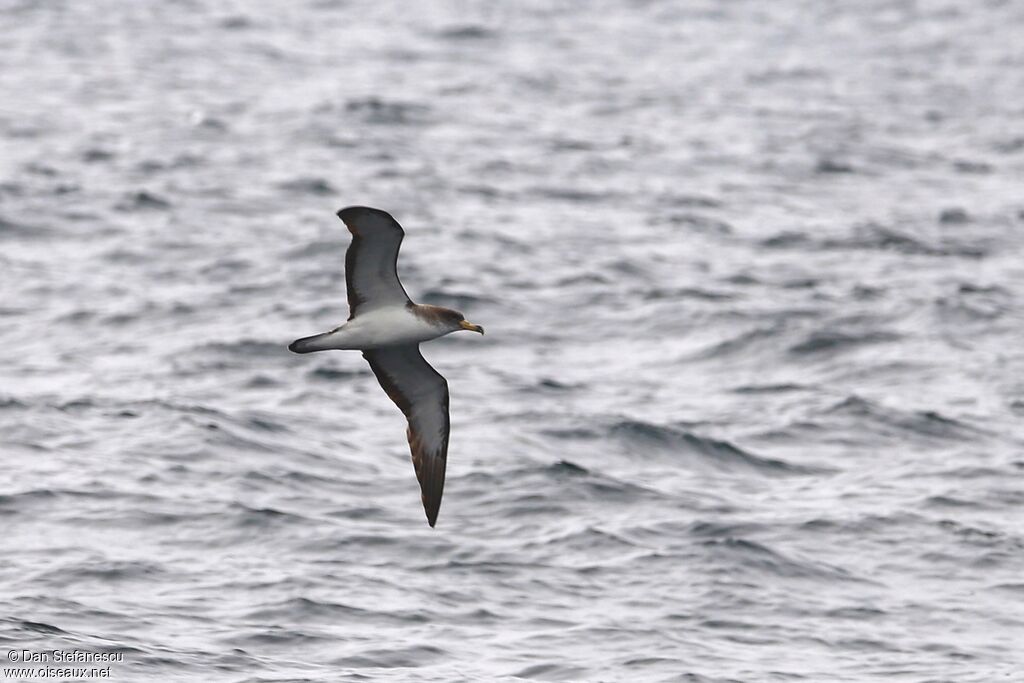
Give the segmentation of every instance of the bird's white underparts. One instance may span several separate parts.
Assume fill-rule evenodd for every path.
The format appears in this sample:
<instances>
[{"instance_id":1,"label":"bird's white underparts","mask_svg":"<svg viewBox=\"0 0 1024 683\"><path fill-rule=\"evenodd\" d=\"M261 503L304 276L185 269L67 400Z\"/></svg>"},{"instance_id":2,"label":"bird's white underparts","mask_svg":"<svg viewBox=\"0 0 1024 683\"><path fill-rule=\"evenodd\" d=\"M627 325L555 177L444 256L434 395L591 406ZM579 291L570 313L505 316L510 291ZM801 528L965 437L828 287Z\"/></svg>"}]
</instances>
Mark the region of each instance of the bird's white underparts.
<instances>
[{"instance_id":1,"label":"bird's white underparts","mask_svg":"<svg viewBox=\"0 0 1024 683\"><path fill-rule=\"evenodd\" d=\"M405 231L387 212L359 206L342 209L337 214L354 236L346 254L346 285L350 314L347 322L327 332L295 340L288 348L297 353L331 350L361 350L382 387L408 419L407 435L428 524L435 526L443 491L450 427L448 407L449 397L447 380L424 360L419 350L420 343L462 330L484 333L483 328L467 321L462 313L451 309L412 302L397 276L397 258Z\"/></svg>"},{"instance_id":2,"label":"bird's white underparts","mask_svg":"<svg viewBox=\"0 0 1024 683\"><path fill-rule=\"evenodd\" d=\"M411 305L389 306L368 311L357 316L331 331L298 340L291 345L291 350L300 353L325 350L370 350L378 348L422 343L461 330L483 331L479 326L473 325L461 319L461 315L449 309L431 310L439 307Z\"/></svg>"}]
</instances>

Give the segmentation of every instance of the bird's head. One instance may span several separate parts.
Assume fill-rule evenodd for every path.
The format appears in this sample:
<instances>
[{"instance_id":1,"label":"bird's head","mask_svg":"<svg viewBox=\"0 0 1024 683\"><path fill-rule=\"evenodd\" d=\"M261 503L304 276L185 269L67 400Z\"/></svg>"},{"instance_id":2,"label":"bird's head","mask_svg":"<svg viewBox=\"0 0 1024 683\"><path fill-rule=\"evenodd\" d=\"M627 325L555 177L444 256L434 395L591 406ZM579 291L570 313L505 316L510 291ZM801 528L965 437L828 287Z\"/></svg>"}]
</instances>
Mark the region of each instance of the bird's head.
<instances>
[{"instance_id":1,"label":"bird's head","mask_svg":"<svg viewBox=\"0 0 1024 683\"><path fill-rule=\"evenodd\" d=\"M462 313L451 309L442 309L443 313L443 318L446 324L452 331L466 330L484 334L484 327L468 322Z\"/></svg>"},{"instance_id":2,"label":"bird's head","mask_svg":"<svg viewBox=\"0 0 1024 683\"><path fill-rule=\"evenodd\" d=\"M466 330L480 333L482 336L484 333L484 328L479 325L471 323L463 318L459 323L459 329Z\"/></svg>"},{"instance_id":3,"label":"bird's head","mask_svg":"<svg viewBox=\"0 0 1024 683\"><path fill-rule=\"evenodd\" d=\"M467 321L462 313L451 309L432 305L418 304L412 306L411 310L416 315L427 322L442 329L441 335L462 330L472 331L484 334L483 327Z\"/></svg>"}]
</instances>

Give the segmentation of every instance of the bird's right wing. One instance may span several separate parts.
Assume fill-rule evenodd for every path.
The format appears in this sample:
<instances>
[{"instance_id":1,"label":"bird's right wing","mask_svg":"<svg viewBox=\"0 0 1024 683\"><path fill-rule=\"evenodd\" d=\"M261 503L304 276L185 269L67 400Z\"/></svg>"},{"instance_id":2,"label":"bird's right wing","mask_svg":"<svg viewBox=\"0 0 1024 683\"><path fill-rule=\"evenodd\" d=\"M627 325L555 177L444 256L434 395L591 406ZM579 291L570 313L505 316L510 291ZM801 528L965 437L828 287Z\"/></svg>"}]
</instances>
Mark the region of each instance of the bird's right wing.
<instances>
[{"instance_id":1,"label":"bird's right wing","mask_svg":"<svg viewBox=\"0 0 1024 683\"><path fill-rule=\"evenodd\" d=\"M363 354L382 387L408 420L407 434L415 470L421 487L422 501L430 526L435 526L443 491L450 426L449 417L449 395L447 381L421 355L417 344L366 350Z\"/></svg>"},{"instance_id":2,"label":"bird's right wing","mask_svg":"<svg viewBox=\"0 0 1024 683\"><path fill-rule=\"evenodd\" d=\"M410 300L398 277L397 270L397 259L404 232L401 226L386 212L371 208L355 206L342 209L337 214L353 235L345 260L347 293L351 319L360 312L386 306L409 304Z\"/></svg>"}]
</instances>

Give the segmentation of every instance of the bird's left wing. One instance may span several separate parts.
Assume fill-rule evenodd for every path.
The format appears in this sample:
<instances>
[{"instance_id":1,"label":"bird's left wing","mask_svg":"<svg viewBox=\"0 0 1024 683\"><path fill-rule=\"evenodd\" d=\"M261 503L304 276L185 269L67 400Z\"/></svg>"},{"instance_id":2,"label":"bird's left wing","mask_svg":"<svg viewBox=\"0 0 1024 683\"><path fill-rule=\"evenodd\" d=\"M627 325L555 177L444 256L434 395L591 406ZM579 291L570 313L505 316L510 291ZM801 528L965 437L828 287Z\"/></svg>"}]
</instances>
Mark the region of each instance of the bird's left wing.
<instances>
[{"instance_id":1,"label":"bird's left wing","mask_svg":"<svg viewBox=\"0 0 1024 683\"><path fill-rule=\"evenodd\" d=\"M366 207L355 206L340 210L337 214L345 224L353 236L345 260L347 296L350 309L350 319L365 310L389 306L409 304L410 300L398 277L397 262L400 246L404 236L404 231L391 215L383 211Z\"/></svg>"},{"instance_id":2,"label":"bird's left wing","mask_svg":"<svg viewBox=\"0 0 1024 683\"><path fill-rule=\"evenodd\" d=\"M421 355L417 344L366 350L363 354L385 392L408 419L407 435L418 480L420 484L423 504L430 527L435 526L443 491L450 426L449 417L449 395L447 381Z\"/></svg>"}]
</instances>

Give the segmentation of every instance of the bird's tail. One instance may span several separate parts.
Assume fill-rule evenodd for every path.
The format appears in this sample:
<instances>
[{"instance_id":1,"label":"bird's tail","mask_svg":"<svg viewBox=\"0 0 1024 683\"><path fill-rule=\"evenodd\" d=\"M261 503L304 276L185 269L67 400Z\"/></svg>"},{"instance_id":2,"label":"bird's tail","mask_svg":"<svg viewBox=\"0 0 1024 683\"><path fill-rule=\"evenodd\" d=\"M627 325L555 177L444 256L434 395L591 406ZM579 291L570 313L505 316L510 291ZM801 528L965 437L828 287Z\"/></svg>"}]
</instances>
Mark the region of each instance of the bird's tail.
<instances>
[{"instance_id":1,"label":"bird's tail","mask_svg":"<svg viewBox=\"0 0 1024 683\"><path fill-rule=\"evenodd\" d=\"M298 339L291 343L288 348L291 352L302 354L336 348L327 340L333 333L328 332Z\"/></svg>"}]
</instances>

